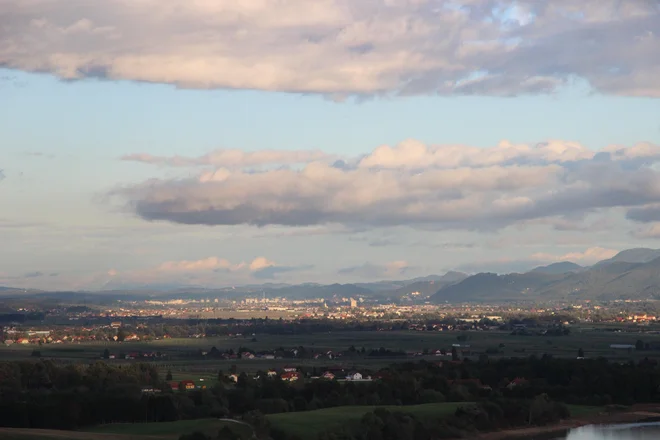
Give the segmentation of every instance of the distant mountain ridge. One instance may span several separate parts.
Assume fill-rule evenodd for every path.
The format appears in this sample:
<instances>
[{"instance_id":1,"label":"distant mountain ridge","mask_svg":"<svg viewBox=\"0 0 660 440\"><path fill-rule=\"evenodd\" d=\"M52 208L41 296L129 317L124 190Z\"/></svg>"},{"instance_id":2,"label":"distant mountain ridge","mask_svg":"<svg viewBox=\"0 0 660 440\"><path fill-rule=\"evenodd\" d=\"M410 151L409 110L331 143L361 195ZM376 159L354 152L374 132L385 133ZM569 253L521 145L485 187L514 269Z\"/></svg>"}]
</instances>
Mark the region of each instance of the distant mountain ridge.
<instances>
[{"instance_id":1,"label":"distant mountain ridge","mask_svg":"<svg viewBox=\"0 0 660 440\"><path fill-rule=\"evenodd\" d=\"M441 303L490 302L519 301L584 300L643 299L660 298L660 249L636 248L622 251L613 257L599 262L590 267L581 266L573 262L565 261L537 267L525 273L496 274L487 272L470 275L460 272L450 271L443 275L431 275L404 280L388 280L361 283L335 284L304 283L300 284L270 283L218 288L193 287L173 284L160 286L148 285L107 285L105 290L97 292L49 292L0 286L0 297L17 297L28 294L37 297L71 299L76 297L112 299L117 298L222 298L239 299L247 297L282 297L292 299L320 299L361 298L379 301L397 301L403 299Z\"/></svg>"},{"instance_id":2,"label":"distant mountain ridge","mask_svg":"<svg viewBox=\"0 0 660 440\"><path fill-rule=\"evenodd\" d=\"M603 300L626 299L651 299L660 298L660 250L639 248L622 251L610 259L601 261L590 267L583 267L571 262L561 262L535 268L527 273L499 275L491 273L480 273L469 277L456 284L439 289L431 298L432 302L438 303L451 302L498 302L516 300L534 300L538 301L559 300L575 300L598 299Z\"/></svg>"},{"instance_id":3,"label":"distant mountain ridge","mask_svg":"<svg viewBox=\"0 0 660 440\"><path fill-rule=\"evenodd\" d=\"M566 261L564 262L559 262L555 263L545 266L541 266L534 268L531 272L535 273L558 274L562 274L572 272L577 272L583 270L585 268L575 263Z\"/></svg>"}]
</instances>

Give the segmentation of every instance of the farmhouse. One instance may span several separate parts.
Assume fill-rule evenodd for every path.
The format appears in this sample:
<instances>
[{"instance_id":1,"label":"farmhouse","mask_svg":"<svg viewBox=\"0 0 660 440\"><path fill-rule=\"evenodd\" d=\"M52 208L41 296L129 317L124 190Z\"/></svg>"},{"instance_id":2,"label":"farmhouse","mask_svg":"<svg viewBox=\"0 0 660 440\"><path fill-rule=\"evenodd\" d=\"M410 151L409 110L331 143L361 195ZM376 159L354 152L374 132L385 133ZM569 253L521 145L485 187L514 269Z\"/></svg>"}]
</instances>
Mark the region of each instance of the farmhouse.
<instances>
[{"instance_id":1,"label":"farmhouse","mask_svg":"<svg viewBox=\"0 0 660 440\"><path fill-rule=\"evenodd\" d=\"M187 390L192 390L196 388L196 387L195 383L191 380L184 380L179 383Z\"/></svg>"},{"instance_id":2,"label":"farmhouse","mask_svg":"<svg viewBox=\"0 0 660 440\"><path fill-rule=\"evenodd\" d=\"M349 372L346 377L346 380L350 380L348 381L355 380L362 380L363 378L362 374L359 372L355 372Z\"/></svg>"},{"instance_id":3,"label":"farmhouse","mask_svg":"<svg viewBox=\"0 0 660 440\"><path fill-rule=\"evenodd\" d=\"M283 380L292 382L297 380L300 378L300 374L296 371L291 371L293 372L286 372L281 375L281 379Z\"/></svg>"}]
</instances>

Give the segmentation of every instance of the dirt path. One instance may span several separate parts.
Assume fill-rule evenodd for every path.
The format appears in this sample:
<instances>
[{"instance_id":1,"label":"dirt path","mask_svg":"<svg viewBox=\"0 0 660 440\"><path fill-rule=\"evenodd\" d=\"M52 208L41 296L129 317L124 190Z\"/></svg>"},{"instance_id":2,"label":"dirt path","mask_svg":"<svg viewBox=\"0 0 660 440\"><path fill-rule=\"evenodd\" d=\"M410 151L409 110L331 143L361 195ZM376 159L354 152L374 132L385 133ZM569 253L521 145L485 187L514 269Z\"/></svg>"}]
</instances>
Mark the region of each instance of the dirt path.
<instances>
[{"instance_id":1,"label":"dirt path","mask_svg":"<svg viewBox=\"0 0 660 440\"><path fill-rule=\"evenodd\" d=\"M169 437L157 436L133 435L85 432L41 429L15 428L0 428L0 439L10 435L13 437L26 437L26 439L39 439L44 438L61 439L84 440L162 440Z\"/></svg>"}]
</instances>

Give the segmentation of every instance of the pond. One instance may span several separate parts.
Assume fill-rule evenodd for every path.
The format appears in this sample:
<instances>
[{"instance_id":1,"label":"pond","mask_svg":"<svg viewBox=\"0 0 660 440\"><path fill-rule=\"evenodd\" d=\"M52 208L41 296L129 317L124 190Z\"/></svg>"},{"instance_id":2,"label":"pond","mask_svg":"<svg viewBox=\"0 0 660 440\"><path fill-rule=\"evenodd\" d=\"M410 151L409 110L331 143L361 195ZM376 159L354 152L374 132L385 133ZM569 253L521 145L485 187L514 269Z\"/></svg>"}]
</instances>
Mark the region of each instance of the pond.
<instances>
[{"instance_id":1,"label":"pond","mask_svg":"<svg viewBox=\"0 0 660 440\"><path fill-rule=\"evenodd\" d=\"M571 430L566 436L561 438L565 440L643 440L660 439L660 423L655 422L653 423L645 423L618 425L598 426L587 426Z\"/></svg>"}]
</instances>

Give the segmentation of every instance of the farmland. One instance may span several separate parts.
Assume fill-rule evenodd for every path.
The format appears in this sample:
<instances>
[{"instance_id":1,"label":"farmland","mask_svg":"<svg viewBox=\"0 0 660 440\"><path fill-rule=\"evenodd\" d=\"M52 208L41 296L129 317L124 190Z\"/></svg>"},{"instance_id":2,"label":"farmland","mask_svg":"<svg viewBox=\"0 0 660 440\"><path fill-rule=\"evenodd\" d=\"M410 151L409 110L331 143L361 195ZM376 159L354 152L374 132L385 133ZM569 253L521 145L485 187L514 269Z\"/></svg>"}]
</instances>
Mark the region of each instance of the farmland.
<instances>
[{"instance_id":1,"label":"farmland","mask_svg":"<svg viewBox=\"0 0 660 440\"><path fill-rule=\"evenodd\" d=\"M322 353L329 351L338 352L346 350L351 346L368 350L384 347L394 351L421 352L425 349L450 349L452 344L469 345L469 352L466 356L475 359L484 352L491 357L526 357L533 354L540 355L547 353L560 357L575 357L579 348L584 350L587 357L605 357L613 359L627 359L643 356L639 353L610 349L611 344L634 344L639 339L656 346L660 346L660 334L601 331L595 326L574 326L569 336L531 336L513 335L505 331L460 331L442 332L390 331L334 332L310 334L278 335L259 335L243 337L187 338L117 343L113 342L49 344L38 347L14 345L10 347L0 347L0 355L7 360L29 359L36 349L42 358L50 358L73 363L88 362L98 359L106 348L114 353L139 351L160 352L165 355L164 359L149 360L174 371L185 371L189 369L216 371L221 368L227 369L232 364L236 364L240 371L251 372L280 366L292 362L292 359L237 359L229 361L207 360L197 354L201 350L209 350L212 346L222 351L242 347L255 351L264 351L301 346ZM393 360L357 357L349 361L357 365L390 364ZM327 364L327 360L318 362L311 359L295 360L310 366ZM118 363L127 361L117 359L110 361Z\"/></svg>"}]
</instances>

